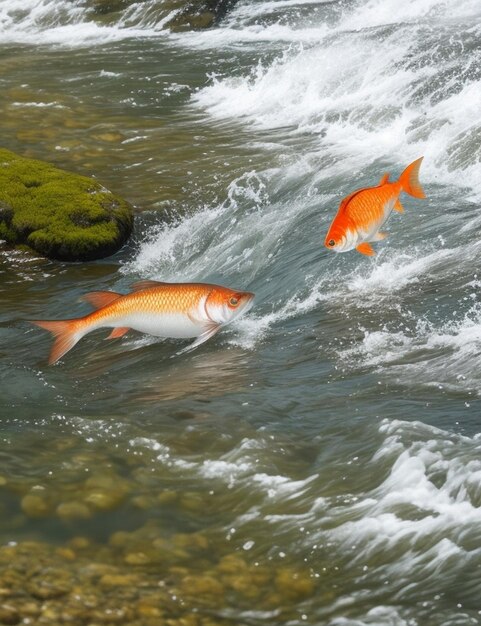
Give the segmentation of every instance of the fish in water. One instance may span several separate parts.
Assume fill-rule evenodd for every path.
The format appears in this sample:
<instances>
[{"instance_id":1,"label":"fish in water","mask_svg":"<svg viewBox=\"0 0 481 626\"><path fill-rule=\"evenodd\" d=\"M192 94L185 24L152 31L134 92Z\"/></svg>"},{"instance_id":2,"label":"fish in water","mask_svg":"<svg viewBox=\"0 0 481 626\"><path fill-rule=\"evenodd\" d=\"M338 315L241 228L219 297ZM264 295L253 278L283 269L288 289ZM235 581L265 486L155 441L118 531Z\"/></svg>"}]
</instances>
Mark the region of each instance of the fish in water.
<instances>
[{"instance_id":1,"label":"fish in water","mask_svg":"<svg viewBox=\"0 0 481 626\"><path fill-rule=\"evenodd\" d=\"M71 349L85 335L99 328L113 328L107 339L119 338L131 329L156 336L168 338L196 338L194 342L182 350L178 354L192 350L212 337L226 324L237 318L253 305L254 293L233 290L219 285L199 283L166 283L149 280L144 280L134 284L131 293L123 294L107 291L99 291L86 294L82 299L90 303L96 310L90 314L79 318L55 321L33 321L31 322L49 331L56 337L50 355L49 364L53 364Z\"/></svg>"},{"instance_id":2,"label":"fish in water","mask_svg":"<svg viewBox=\"0 0 481 626\"><path fill-rule=\"evenodd\" d=\"M402 191L416 198L426 198L419 182L419 170L423 156L406 167L398 181L389 182L389 174L385 174L376 187L363 188L354 192L342 200L338 211L326 235L325 244L327 248L336 252L344 252L355 249L362 254L372 257L375 253L370 242L380 241L387 235L379 230L387 220L393 210L403 213L403 208L398 198Z\"/></svg>"}]
</instances>

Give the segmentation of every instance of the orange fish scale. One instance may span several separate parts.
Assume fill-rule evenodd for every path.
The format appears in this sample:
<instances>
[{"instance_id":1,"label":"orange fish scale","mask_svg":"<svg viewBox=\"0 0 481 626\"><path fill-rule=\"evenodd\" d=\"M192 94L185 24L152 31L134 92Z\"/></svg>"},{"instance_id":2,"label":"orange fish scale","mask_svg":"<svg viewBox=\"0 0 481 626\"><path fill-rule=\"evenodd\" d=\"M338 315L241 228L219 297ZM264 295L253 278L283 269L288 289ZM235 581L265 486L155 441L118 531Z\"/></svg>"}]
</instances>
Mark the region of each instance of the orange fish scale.
<instances>
[{"instance_id":1,"label":"orange fish scale","mask_svg":"<svg viewBox=\"0 0 481 626\"><path fill-rule=\"evenodd\" d=\"M92 313L89 317L91 321L97 321L108 318L122 317L133 312L158 313L182 313L186 314L198 305L201 298L209 295L212 290L211 285L189 285L168 285L151 288L121 296L112 303Z\"/></svg>"},{"instance_id":2,"label":"orange fish scale","mask_svg":"<svg viewBox=\"0 0 481 626\"><path fill-rule=\"evenodd\" d=\"M364 190L351 199L346 208L351 219L360 227L367 227L373 222L378 220L382 217L385 205L392 196L393 191L388 184L381 188L377 188Z\"/></svg>"}]
</instances>

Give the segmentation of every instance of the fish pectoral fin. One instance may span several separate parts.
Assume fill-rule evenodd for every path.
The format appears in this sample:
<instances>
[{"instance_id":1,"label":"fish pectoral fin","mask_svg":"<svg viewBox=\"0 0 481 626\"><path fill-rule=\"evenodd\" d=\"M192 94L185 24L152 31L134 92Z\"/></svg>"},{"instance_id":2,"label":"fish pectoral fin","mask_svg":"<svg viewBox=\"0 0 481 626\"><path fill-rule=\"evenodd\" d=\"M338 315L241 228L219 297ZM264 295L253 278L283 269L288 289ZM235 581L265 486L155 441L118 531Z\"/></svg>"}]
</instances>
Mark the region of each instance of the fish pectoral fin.
<instances>
[{"instance_id":1,"label":"fish pectoral fin","mask_svg":"<svg viewBox=\"0 0 481 626\"><path fill-rule=\"evenodd\" d=\"M131 286L131 292L135 292L151 288L163 286L170 284L170 283L152 280L142 280L135 283Z\"/></svg>"},{"instance_id":2,"label":"fish pectoral fin","mask_svg":"<svg viewBox=\"0 0 481 626\"><path fill-rule=\"evenodd\" d=\"M79 298L81 301L85 301L92 305L95 309L99 309L104 307L110 304L122 296L123 294L118 293L109 291L94 291L85 294Z\"/></svg>"},{"instance_id":3,"label":"fish pectoral fin","mask_svg":"<svg viewBox=\"0 0 481 626\"><path fill-rule=\"evenodd\" d=\"M389 173L385 173L380 180L379 184L377 185L379 186L383 185L389 182Z\"/></svg>"},{"instance_id":4,"label":"fish pectoral fin","mask_svg":"<svg viewBox=\"0 0 481 626\"><path fill-rule=\"evenodd\" d=\"M400 213L402 213L404 212L404 208L398 199L395 203L393 209L394 210Z\"/></svg>"},{"instance_id":5,"label":"fish pectoral fin","mask_svg":"<svg viewBox=\"0 0 481 626\"><path fill-rule=\"evenodd\" d=\"M384 239L388 236L388 233L378 231L373 237L371 240L372 241L380 241Z\"/></svg>"},{"instance_id":6,"label":"fish pectoral fin","mask_svg":"<svg viewBox=\"0 0 481 626\"><path fill-rule=\"evenodd\" d=\"M129 331L131 329L128 327L117 327L112 330L112 331L108 337L105 338L108 339L112 339L121 337Z\"/></svg>"},{"instance_id":7,"label":"fish pectoral fin","mask_svg":"<svg viewBox=\"0 0 481 626\"><path fill-rule=\"evenodd\" d=\"M195 341L176 353L174 356L177 356L189 352L193 350L205 342L216 334L220 329L222 325L213 323L208 325L203 333L197 337Z\"/></svg>"},{"instance_id":8,"label":"fish pectoral fin","mask_svg":"<svg viewBox=\"0 0 481 626\"><path fill-rule=\"evenodd\" d=\"M370 244L366 242L362 243L356 247L356 250L362 254L368 256L374 256L375 252Z\"/></svg>"}]
</instances>

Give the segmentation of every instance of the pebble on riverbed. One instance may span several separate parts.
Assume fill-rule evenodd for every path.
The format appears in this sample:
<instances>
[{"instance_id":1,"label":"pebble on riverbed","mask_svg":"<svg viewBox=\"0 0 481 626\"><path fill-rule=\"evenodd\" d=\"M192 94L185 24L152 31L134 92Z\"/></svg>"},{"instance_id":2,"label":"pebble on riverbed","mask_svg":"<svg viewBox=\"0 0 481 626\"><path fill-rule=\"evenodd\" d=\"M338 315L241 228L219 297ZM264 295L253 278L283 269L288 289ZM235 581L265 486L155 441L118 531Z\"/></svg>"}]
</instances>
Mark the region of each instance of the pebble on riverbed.
<instances>
[{"instance_id":1,"label":"pebble on riverbed","mask_svg":"<svg viewBox=\"0 0 481 626\"><path fill-rule=\"evenodd\" d=\"M84 504L77 502L73 501L59 504L56 509L56 513L59 518L63 520L89 519L92 515L89 507Z\"/></svg>"},{"instance_id":2,"label":"pebble on riverbed","mask_svg":"<svg viewBox=\"0 0 481 626\"><path fill-rule=\"evenodd\" d=\"M261 611L275 611L283 622L296 619L295 610L299 603L308 602L319 593L319 586L311 572L294 567L286 561L277 564L261 559L255 548L247 552L243 548L245 540L236 545L217 532L188 530L189 523L179 532L173 532L169 523L170 507L179 511L186 520L197 519L205 508L205 494L195 491L169 489L163 470L152 472L149 455L132 457L130 464L108 462L101 449L75 451L75 440L63 442L61 449L69 451L68 461L64 462L62 481L45 478L41 483L36 477L5 476L4 493L21 504L26 532L42 523L61 530L57 537L70 535L70 539L56 545L32 541L0 546L0 607L0 625L11 623L56 626L67 623L89 626L116 623L126 626L231 626L233 621L214 616L220 607L230 606L240 611L248 611L254 606ZM112 520L114 529L102 544L86 534L105 528L105 519ZM139 525L132 531L137 519Z\"/></svg>"},{"instance_id":3,"label":"pebble on riverbed","mask_svg":"<svg viewBox=\"0 0 481 626\"><path fill-rule=\"evenodd\" d=\"M225 626L231 622L197 613L195 607L199 606L219 608L225 603L226 594L237 592L247 599L261 597L260 580L251 579L250 587L258 587L255 596L248 591L248 567L244 582L238 589L222 571L214 568L204 573L188 568L169 567L166 563L153 569L151 565L145 568L138 566L133 574L129 564L119 564L115 548L101 551L106 563L94 562L99 553L98 546L89 543L86 552L76 554L74 560L64 560L51 545L35 542L24 542L14 546L0 547L0 588L2 592L0 607L0 624L28 623L33 619L38 624L74 623L79 624L118 624L142 626ZM145 531L151 537L152 527L134 533L140 541ZM270 585L270 576L264 576L261 581ZM74 540L70 545L79 545L78 540ZM65 546L62 550L72 550ZM179 593L182 600L179 604Z\"/></svg>"},{"instance_id":4,"label":"pebble on riverbed","mask_svg":"<svg viewBox=\"0 0 481 626\"><path fill-rule=\"evenodd\" d=\"M84 537L75 537L66 544L57 546L31 541L0 547L0 624L32 623L53 626L59 624L119 624L129 626L231 626L233 621L209 615L227 605L242 607L246 610L255 605L258 610L277 610L281 622L293 615L286 602L307 600L316 593L316 584L307 571L303 572L287 566L274 568L252 563L236 552L225 553L226 546L221 542L214 545L203 532L167 534L152 520L133 532L119 531L111 535L108 545L97 544Z\"/></svg>"},{"instance_id":5,"label":"pebble on riverbed","mask_svg":"<svg viewBox=\"0 0 481 626\"><path fill-rule=\"evenodd\" d=\"M51 507L49 503L46 498L42 495L37 494L33 493L34 494L28 494L23 497L21 503L21 507L23 511L28 517L34 518L47 517L51 512Z\"/></svg>"}]
</instances>

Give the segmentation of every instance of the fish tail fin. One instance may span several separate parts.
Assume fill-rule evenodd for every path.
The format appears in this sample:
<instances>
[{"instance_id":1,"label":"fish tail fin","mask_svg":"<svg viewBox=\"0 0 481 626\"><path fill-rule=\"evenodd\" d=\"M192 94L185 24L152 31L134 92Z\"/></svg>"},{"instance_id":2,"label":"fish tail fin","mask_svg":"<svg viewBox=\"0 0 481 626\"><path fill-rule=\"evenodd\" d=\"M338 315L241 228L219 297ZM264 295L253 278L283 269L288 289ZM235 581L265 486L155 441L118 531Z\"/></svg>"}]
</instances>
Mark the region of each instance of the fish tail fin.
<instances>
[{"instance_id":1,"label":"fish tail fin","mask_svg":"<svg viewBox=\"0 0 481 626\"><path fill-rule=\"evenodd\" d=\"M426 197L419 181L419 170L424 157L421 157L406 167L406 168L402 173L399 179L403 192L404 191L410 195L417 198L424 198Z\"/></svg>"},{"instance_id":2,"label":"fish tail fin","mask_svg":"<svg viewBox=\"0 0 481 626\"><path fill-rule=\"evenodd\" d=\"M49 357L49 364L53 364L69 351L82 337L85 333L80 330L76 319L70 320L48 321L33 320L30 322L54 334L55 339Z\"/></svg>"}]
</instances>

